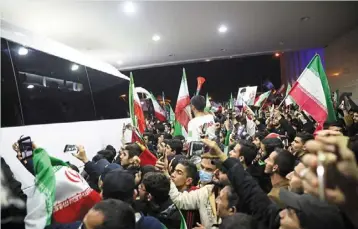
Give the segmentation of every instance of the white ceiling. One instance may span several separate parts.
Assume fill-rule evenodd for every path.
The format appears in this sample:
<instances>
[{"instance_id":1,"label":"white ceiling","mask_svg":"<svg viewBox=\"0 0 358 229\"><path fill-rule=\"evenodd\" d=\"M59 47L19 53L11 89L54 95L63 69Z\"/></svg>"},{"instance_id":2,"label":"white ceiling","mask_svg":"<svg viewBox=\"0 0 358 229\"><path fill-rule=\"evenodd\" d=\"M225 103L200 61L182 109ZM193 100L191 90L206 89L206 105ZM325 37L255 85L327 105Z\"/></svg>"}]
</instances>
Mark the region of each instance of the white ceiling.
<instances>
[{"instance_id":1,"label":"white ceiling","mask_svg":"<svg viewBox=\"0 0 358 229\"><path fill-rule=\"evenodd\" d=\"M180 2L133 2L137 12L129 15L123 12L123 6L126 2L106 1L77 1L73 0L59 1L1 0L1 6L2 18L14 24L49 37L116 66L121 70L146 67L176 63L186 61L193 61L233 56L292 50L311 47L322 47L349 30L358 25L358 8L356 2ZM229 28L225 34L219 34L217 30L221 24L225 24ZM159 34L162 40L155 42L151 39L154 34ZM301 21L301 17L310 17L309 21ZM122 65L116 64L118 60L124 61Z\"/></svg>"}]
</instances>

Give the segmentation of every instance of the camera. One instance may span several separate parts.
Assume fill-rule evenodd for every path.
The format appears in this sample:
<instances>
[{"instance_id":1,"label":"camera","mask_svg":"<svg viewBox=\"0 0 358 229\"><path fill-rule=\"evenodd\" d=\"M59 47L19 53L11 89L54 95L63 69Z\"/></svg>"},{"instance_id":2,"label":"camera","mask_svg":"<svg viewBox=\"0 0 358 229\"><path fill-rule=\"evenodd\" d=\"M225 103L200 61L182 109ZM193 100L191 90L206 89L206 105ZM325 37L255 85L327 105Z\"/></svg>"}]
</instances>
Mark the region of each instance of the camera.
<instances>
[{"instance_id":1,"label":"camera","mask_svg":"<svg viewBox=\"0 0 358 229\"><path fill-rule=\"evenodd\" d=\"M204 153L205 153L206 148L204 143L200 141L193 141L189 143L189 148L188 153L189 157L194 156L199 156Z\"/></svg>"}]
</instances>

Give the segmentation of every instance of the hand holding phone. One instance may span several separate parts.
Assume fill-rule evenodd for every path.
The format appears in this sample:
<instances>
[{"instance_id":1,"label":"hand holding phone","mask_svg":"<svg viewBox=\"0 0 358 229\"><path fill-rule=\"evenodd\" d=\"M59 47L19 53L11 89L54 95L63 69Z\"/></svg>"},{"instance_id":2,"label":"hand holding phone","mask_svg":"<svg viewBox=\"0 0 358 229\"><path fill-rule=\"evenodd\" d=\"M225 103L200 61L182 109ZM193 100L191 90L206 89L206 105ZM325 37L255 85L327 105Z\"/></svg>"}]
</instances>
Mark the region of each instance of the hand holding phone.
<instances>
[{"instance_id":1,"label":"hand holding phone","mask_svg":"<svg viewBox=\"0 0 358 229\"><path fill-rule=\"evenodd\" d=\"M17 142L17 146L14 146L13 144L13 148L15 151L15 147L17 147L16 150L17 148L18 157L21 161L25 161L27 159L31 158L33 155L33 144L30 137L29 136L27 137L20 137L20 138Z\"/></svg>"}]
</instances>

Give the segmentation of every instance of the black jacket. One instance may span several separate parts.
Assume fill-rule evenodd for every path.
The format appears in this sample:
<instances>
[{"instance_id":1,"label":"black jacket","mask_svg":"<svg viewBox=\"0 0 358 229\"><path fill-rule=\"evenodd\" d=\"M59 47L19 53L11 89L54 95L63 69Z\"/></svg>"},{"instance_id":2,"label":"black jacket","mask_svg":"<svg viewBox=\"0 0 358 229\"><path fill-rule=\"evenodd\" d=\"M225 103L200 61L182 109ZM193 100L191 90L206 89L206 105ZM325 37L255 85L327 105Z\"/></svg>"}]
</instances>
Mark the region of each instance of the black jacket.
<instances>
[{"instance_id":1,"label":"black jacket","mask_svg":"<svg viewBox=\"0 0 358 229\"><path fill-rule=\"evenodd\" d=\"M278 133L276 134L283 135L287 135L289 142L292 142L294 140L296 133L295 129L292 126L286 119L282 118L281 118L279 122L281 127L268 129L269 132Z\"/></svg>"},{"instance_id":2,"label":"black jacket","mask_svg":"<svg viewBox=\"0 0 358 229\"><path fill-rule=\"evenodd\" d=\"M253 216L260 224L266 228L271 229L278 229L280 225L280 220L279 216L280 208L268 198L267 194L263 191L254 179L248 172L244 170L243 166L235 160L229 158L224 162L224 166L228 171L228 177L237 194L239 195L240 201L243 201L243 204L252 212Z\"/></svg>"},{"instance_id":3,"label":"black jacket","mask_svg":"<svg viewBox=\"0 0 358 229\"><path fill-rule=\"evenodd\" d=\"M261 188L265 193L269 193L271 191L272 187L270 176L264 172L265 168L265 165L261 165L257 162L258 163L253 164L248 167L246 171L254 178Z\"/></svg>"},{"instance_id":4,"label":"black jacket","mask_svg":"<svg viewBox=\"0 0 358 229\"><path fill-rule=\"evenodd\" d=\"M152 216L156 218L162 223L169 229L176 229L180 228L180 225L181 219L179 211L173 203L170 198L168 200L163 203L159 205L157 205L151 201L148 213L149 216Z\"/></svg>"}]
</instances>

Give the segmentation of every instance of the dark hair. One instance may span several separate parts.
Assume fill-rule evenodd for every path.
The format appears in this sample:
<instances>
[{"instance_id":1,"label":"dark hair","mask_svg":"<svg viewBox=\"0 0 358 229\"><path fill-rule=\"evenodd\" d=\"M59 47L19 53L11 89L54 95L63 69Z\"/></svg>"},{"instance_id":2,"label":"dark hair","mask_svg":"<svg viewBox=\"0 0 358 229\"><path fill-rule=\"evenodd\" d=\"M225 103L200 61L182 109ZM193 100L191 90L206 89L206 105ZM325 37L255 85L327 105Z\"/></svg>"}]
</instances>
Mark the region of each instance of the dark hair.
<instances>
[{"instance_id":1,"label":"dark hair","mask_svg":"<svg viewBox=\"0 0 358 229\"><path fill-rule=\"evenodd\" d=\"M344 123L340 121L333 121L329 122L331 121L326 121L324 124L324 129L327 129L332 126L339 127L343 129L345 128Z\"/></svg>"},{"instance_id":2,"label":"dark hair","mask_svg":"<svg viewBox=\"0 0 358 229\"><path fill-rule=\"evenodd\" d=\"M203 96L199 95L195 95L197 96L193 96L191 100L191 105L193 105L197 111L198 110L199 112L203 112L206 106L206 100Z\"/></svg>"},{"instance_id":3,"label":"dark hair","mask_svg":"<svg viewBox=\"0 0 358 229\"><path fill-rule=\"evenodd\" d=\"M255 145L251 142L247 140L239 140L238 143L240 146L240 156L243 156L246 166L250 166L255 158L257 154L257 149Z\"/></svg>"},{"instance_id":4,"label":"dark hair","mask_svg":"<svg viewBox=\"0 0 358 229\"><path fill-rule=\"evenodd\" d=\"M106 150L112 151L115 156L117 153L116 149L111 145L107 145L105 149Z\"/></svg>"},{"instance_id":5,"label":"dark hair","mask_svg":"<svg viewBox=\"0 0 358 229\"><path fill-rule=\"evenodd\" d=\"M307 141L315 139L314 138L314 136L313 135L306 132L298 132L296 135L297 138L298 136L301 140L304 145Z\"/></svg>"},{"instance_id":6,"label":"dark hair","mask_svg":"<svg viewBox=\"0 0 358 229\"><path fill-rule=\"evenodd\" d=\"M161 133L165 131L165 125L164 127L163 123L158 123L156 124L155 124L154 128L159 132L157 133Z\"/></svg>"},{"instance_id":7,"label":"dark hair","mask_svg":"<svg viewBox=\"0 0 358 229\"><path fill-rule=\"evenodd\" d=\"M253 229L257 228L257 224L255 220L252 217L252 216L242 213L236 213L236 214L229 216L223 219L221 224L219 225L219 229Z\"/></svg>"},{"instance_id":8,"label":"dark hair","mask_svg":"<svg viewBox=\"0 0 358 229\"><path fill-rule=\"evenodd\" d=\"M148 137L148 141L150 142L154 142L154 138L155 138L153 134L149 132L145 132L143 135L143 136L147 136Z\"/></svg>"},{"instance_id":9,"label":"dark hair","mask_svg":"<svg viewBox=\"0 0 358 229\"><path fill-rule=\"evenodd\" d=\"M184 166L186 171L187 177L192 178L192 180L193 180L191 185L194 186L196 186L199 180L198 172L197 169L196 165L188 160L183 160L178 162L178 164L180 164Z\"/></svg>"},{"instance_id":10,"label":"dark hair","mask_svg":"<svg viewBox=\"0 0 358 229\"><path fill-rule=\"evenodd\" d=\"M246 88L244 88L240 90L240 93L245 93L246 92Z\"/></svg>"},{"instance_id":11,"label":"dark hair","mask_svg":"<svg viewBox=\"0 0 358 229\"><path fill-rule=\"evenodd\" d=\"M95 155L92 159L92 162L96 162L95 163L102 159L107 159L103 156L105 155L100 155L99 154Z\"/></svg>"},{"instance_id":12,"label":"dark hair","mask_svg":"<svg viewBox=\"0 0 358 229\"><path fill-rule=\"evenodd\" d=\"M174 152L175 149L176 154L181 154L181 153L183 149L183 145L182 141L181 141L177 139L173 139L169 140L168 144Z\"/></svg>"},{"instance_id":13,"label":"dark hair","mask_svg":"<svg viewBox=\"0 0 358 229\"><path fill-rule=\"evenodd\" d=\"M128 158L133 158L134 156L138 156L140 155L142 151L140 147L137 145L139 144L133 143L125 146L125 150L128 150Z\"/></svg>"},{"instance_id":14,"label":"dark hair","mask_svg":"<svg viewBox=\"0 0 358 229\"><path fill-rule=\"evenodd\" d=\"M185 141L186 140L184 136L180 135L176 135L178 136L175 136L171 139L174 139L172 140L177 139L181 141Z\"/></svg>"},{"instance_id":15,"label":"dark hair","mask_svg":"<svg viewBox=\"0 0 358 229\"><path fill-rule=\"evenodd\" d=\"M103 156L107 161L111 163L112 161L113 163L114 158L116 154L116 153L111 150L102 150L96 153L99 155L103 155Z\"/></svg>"},{"instance_id":16,"label":"dark hair","mask_svg":"<svg viewBox=\"0 0 358 229\"><path fill-rule=\"evenodd\" d=\"M277 138L266 138L261 142L265 147L266 154L263 159L266 159L275 149L276 148L283 148L283 144L281 140Z\"/></svg>"},{"instance_id":17,"label":"dark hair","mask_svg":"<svg viewBox=\"0 0 358 229\"><path fill-rule=\"evenodd\" d=\"M102 225L96 227L96 229L135 229L135 213L130 205L120 200L110 199L106 199L108 200L103 200L96 204L92 209L100 212L104 215L104 219Z\"/></svg>"},{"instance_id":18,"label":"dark hair","mask_svg":"<svg viewBox=\"0 0 358 229\"><path fill-rule=\"evenodd\" d=\"M154 200L157 204L161 204L169 199L170 183L169 179L163 174L158 172L148 172L144 177L142 182L147 192L150 193Z\"/></svg>"},{"instance_id":19,"label":"dark hair","mask_svg":"<svg viewBox=\"0 0 358 229\"><path fill-rule=\"evenodd\" d=\"M296 159L295 156L288 151L281 148L276 148L275 150L277 154L276 158L275 159L275 164L279 165L278 166L278 174L283 177L286 177L286 175L294 170L295 164Z\"/></svg>"},{"instance_id":20,"label":"dark hair","mask_svg":"<svg viewBox=\"0 0 358 229\"><path fill-rule=\"evenodd\" d=\"M230 208L235 207L235 209L238 205L239 201L239 197L235 190L234 189L231 185L227 185L229 186L226 186L228 191L227 195L228 199L228 207Z\"/></svg>"},{"instance_id":21,"label":"dark hair","mask_svg":"<svg viewBox=\"0 0 358 229\"><path fill-rule=\"evenodd\" d=\"M258 138L261 142L268 134L268 132L266 131L258 131L257 134L256 132L253 138L253 139Z\"/></svg>"}]
</instances>

